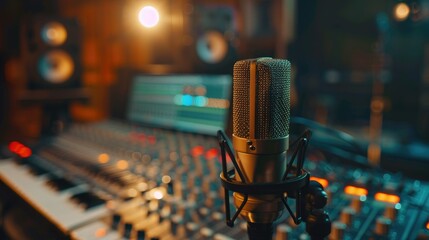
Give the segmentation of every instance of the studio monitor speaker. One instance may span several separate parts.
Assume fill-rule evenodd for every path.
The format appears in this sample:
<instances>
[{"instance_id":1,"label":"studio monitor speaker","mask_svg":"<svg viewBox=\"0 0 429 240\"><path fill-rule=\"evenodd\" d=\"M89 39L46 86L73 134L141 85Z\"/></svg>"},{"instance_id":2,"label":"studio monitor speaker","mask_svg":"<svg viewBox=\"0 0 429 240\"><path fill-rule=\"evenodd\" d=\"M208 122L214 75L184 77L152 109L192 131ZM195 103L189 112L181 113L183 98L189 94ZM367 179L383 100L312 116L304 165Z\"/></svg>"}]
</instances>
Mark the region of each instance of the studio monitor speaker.
<instances>
[{"instance_id":1,"label":"studio monitor speaker","mask_svg":"<svg viewBox=\"0 0 429 240\"><path fill-rule=\"evenodd\" d=\"M236 10L232 5L211 3L195 3L192 21L192 25L194 40L193 48L196 71L209 72L230 72L237 57L235 42L236 38Z\"/></svg>"},{"instance_id":2,"label":"studio monitor speaker","mask_svg":"<svg viewBox=\"0 0 429 240\"><path fill-rule=\"evenodd\" d=\"M28 89L64 89L77 88L81 87L80 39L80 31L79 26L76 20L72 19L57 17L35 17L26 21L23 25L21 36L21 44L22 56L25 63Z\"/></svg>"}]
</instances>

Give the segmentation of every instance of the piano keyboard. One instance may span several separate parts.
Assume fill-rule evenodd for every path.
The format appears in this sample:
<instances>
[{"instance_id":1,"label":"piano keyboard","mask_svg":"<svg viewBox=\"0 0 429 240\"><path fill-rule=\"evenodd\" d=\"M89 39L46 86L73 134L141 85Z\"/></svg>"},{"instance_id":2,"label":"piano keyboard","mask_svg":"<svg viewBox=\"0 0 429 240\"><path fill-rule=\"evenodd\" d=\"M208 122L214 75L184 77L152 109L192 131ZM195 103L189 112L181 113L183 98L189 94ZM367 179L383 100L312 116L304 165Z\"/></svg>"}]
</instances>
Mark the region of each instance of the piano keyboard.
<instances>
[{"instance_id":1,"label":"piano keyboard","mask_svg":"<svg viewBox=\"0 0 429 240\"><path fill-rule=\"evenodd\" d=\"M79 227L102 218L108 215L109 211L105 206L105 202L103 200L89 192L85 185L75 186L67 180L60 178L51 178L46 174L36 175L30 174L31 170L24 166L19 165L12 161L0 161L0 179L6 184L22 198L64 232L69 232Z\"/></svg>"}]
</instances>

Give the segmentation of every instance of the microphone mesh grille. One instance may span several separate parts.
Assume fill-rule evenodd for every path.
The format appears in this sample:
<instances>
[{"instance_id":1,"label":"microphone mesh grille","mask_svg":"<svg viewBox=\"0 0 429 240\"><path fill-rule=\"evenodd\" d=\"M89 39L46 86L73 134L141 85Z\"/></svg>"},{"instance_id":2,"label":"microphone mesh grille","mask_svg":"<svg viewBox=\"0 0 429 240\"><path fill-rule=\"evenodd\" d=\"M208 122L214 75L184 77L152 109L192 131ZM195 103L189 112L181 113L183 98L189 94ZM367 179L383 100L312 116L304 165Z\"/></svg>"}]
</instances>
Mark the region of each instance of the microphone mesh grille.
<instances>
[{"instance_id":1,"label":"microphone mesh grille","mask_svg":"<svg viewBox=\"0 0 429 240\"><path fill-rule=\"evenodd\" d=\"M254 59L244 60L236 62L234 66L233 99L233 134L242 138L249 138L250 122L250 65L252 61L256 61L256 86L255 129L255 139L274 139L287 136L289 132L290 110L290 63L286 60L266 58Z\"/></svg>"}]
</instances>

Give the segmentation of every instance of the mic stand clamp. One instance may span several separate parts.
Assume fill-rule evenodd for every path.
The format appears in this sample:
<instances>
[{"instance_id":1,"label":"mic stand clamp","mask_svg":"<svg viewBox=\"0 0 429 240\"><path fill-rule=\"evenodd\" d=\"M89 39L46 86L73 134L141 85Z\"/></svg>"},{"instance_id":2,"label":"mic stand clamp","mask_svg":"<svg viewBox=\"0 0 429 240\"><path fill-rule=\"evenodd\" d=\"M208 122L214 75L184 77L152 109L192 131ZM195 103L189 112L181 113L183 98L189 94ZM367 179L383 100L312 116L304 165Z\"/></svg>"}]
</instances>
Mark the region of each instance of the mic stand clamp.
<instances>
[{"instance_id":1,"label":"mic stand clamp","mask_svg":"<svg viewBox=\"0 0 429 240\"><path fill-rule=\"evenodd\" d=\"M219 129L218 134L218 139L221 151L222 163L222 171L220 175L221 182L225 192L224 197L226 216L226 225L233 228L235 221L247 202L249 195L262 195L269 194L278 195L292 218L295 224L299 225L302 221L306 222L306 230L313 239L322 239L330 234L331 224L328 214L323 209L327 202L327 196L320 184L314 181L310 181L310 174L303 169L305 155L309 140L311 136L311 132L307 130L295 141L290 145L291 149L297 145L287 166L281 182L265 183L247 183L241 170L236 161L231 142L223 131ZM244 200L238 208L232 218L229 199L229 191L237 192L244 195ZM288 197L295 199L296 203L295 214L287 203ZM227 160L226 153L230 158L234 168L230 170L227 169ZM241 181L237 181L234 177L236 173L240 176ZM296 158L298 158L296 165L293 165Z\"/></svg>"},{"instance_id":2,"label":"mic stand clamp","mask_svg":"<svg viewBox=\"0 0 429 240\"><path fill-rule=\"evenodd\" d=\"M329 216L326 211L323 210L323 208L327 203L327 195L323 188L321 184L315 181L310 181L309 185L304 191L305 198L304 199L305 203L303 203L304 207L303 219L306 224L306 230L309 234L312 240L323 239L330 234L331 228L331 222Z\"/></svg>"}]
</instances>

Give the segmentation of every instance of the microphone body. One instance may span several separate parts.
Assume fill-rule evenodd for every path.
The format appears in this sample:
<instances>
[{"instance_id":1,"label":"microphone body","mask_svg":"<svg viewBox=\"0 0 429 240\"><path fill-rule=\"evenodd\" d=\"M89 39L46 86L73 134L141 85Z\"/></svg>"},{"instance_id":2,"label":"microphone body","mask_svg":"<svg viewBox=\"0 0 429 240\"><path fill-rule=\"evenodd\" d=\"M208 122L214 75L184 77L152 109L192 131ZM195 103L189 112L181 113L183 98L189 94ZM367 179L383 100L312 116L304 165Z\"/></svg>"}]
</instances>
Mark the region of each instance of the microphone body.
<instances>
[{"instance_id":1,"label":"microphone body","mask_svg":"<svg viewBox=\"0 0 429 240\"><path fill-rule=\"evenodd\" d=\"M232 140L238 165L242 171L245 179L241 179L239 175L235 174L235 180L252 184L281 182L287 165L286 154L289 144L290 94L290 63L286 60L267 58L258 58L239 61L235 63L233 75L233 133ZM253 232L255 227L272 231L269 226L283 214L284 206L280 195L266 194L254 194L248 196L247 201L239 215L248 222L248 232ZM234 204L237 208L243 203L245 196L237 192L233 192Z\"/></svg>"},{"instance_id":2,"label":"microphone body","mask_svg":"<svg viewBox=\"0 0 429 240\"><path fill-rule=\"evenodd\" d=\"M313 239L322 239L329 235L331 227L329 216L323 209L327 201L327 196L321 184L310 180L310 174L303 169L305 154L312 131L307 129L300 137L291 144L293 154L288 162L287 157L287 152L289 145L290 97L290 63L286 60L267 58L258 58L239 61L235 63L233 75L233 128L232 145L222 129L218 131L219 144L221 149L222 163L222 171L220 178L225 191L225 197L226 222L228 226L233 227L235 219L239 216L247 221L247 226L249 239L271 239L273 232L273 224L282 214L286 208L296 225L303 221L307 223L306 230ZM233 191L233 201L237 211L231 219L229 196L229 191ZM295 214L291 209L287 202L288 198L295 199ZM226 153L230 158L235 168L228 170Z\"/></svg>"}]
</instances>

